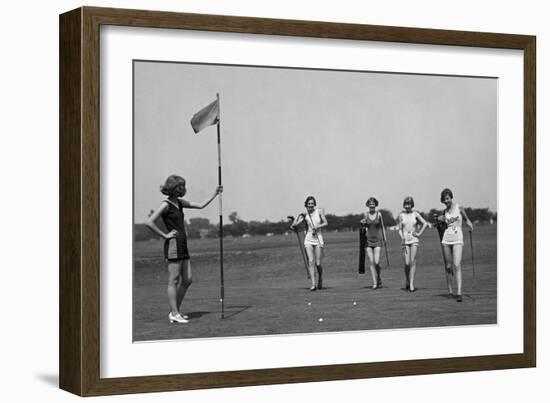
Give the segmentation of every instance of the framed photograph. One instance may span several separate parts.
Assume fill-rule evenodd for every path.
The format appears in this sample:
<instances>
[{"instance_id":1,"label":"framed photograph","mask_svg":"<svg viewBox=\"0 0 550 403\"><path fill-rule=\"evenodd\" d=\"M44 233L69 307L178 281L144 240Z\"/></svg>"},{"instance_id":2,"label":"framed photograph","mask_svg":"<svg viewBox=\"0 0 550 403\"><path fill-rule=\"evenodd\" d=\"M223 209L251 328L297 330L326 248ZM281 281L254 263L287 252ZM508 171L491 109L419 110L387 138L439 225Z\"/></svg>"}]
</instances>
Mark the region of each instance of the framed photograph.
<instances>
[{"instance_id":1,"label":"framed photograph","mask_svg":"<svg viewBox=\"0 0 550 403\"><path fill-rule=\"evenodd\" d=\"M532 367L536 365L536 269L535 36L84 7L60 15L60 388L84 396Z\"/></svg>"}]
</instances>

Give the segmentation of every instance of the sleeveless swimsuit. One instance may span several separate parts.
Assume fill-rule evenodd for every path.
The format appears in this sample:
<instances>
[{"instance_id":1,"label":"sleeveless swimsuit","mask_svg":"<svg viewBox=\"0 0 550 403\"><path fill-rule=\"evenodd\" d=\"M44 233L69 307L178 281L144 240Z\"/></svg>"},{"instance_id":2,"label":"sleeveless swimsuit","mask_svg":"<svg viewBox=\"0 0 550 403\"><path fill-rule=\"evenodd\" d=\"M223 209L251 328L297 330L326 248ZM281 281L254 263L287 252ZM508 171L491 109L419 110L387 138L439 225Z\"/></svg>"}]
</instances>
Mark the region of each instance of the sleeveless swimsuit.
<instances>
[{"instance_id":1,"label":"sleeveless swimsuit","mask_svg":"<svg viewBox=\"0 0 550 403\"><path fill-rule=\"evenodd\" d=\"M320 229L316 229L314 236L312 226L318 227L321 223L321 219L320 214L318 209L316 208L313 213L309 214L306 212L305 216L305 220L307 225L307 230L306 235L304 239L304 245L311 245L315 246L324 247L324 242L322 233Z\"/></svg>"},{"instance_id":2,"label":"sleeveless swimsuit","mask_svg":"<svg viewBox=\"0 0 550 403\"><path fill-rule=\"evenodd\" d=\"M176 237L165 240L164 247L164 256L167 261L176 261L190 258L190 257L187 245L187 236L184 224L184 215L181 203L178 199L176 204L170 200L165 200L168 206L168 208L163 211L161 216L168 232L174 230L178 231Z\"/></svg>"},{"instance_id":3,"label":"sleeveless swimsuit","mask_svg":"<svg viewBox=\"0 0 550 403\"><path fill-rule=\"evenodd\" d=\"M381 234L382 224L380 215L379 211L375 213L375 218L371 220L371 216L368 212L366 215L367 239L367 247L374 248L381 247Z\"/></svg>"},{"instance_id":4,"label":"sleeveless swimsuit","mask_svg":"<svg viewBox=\"0 0 550 403\"><path fill-rule=\"evenodd\" d=\"M447 226L442 238L441 243L448 245L463 245L462 216L458 203L455 203L449 211L445 211L444 215Z\"/></svg>"},{"instance_id":5,"label":"sleeveless swimsuit","mask_svg":"<svg viewBox=\"0 0 550 403\"><path fill-rule=\"evenodd\" d=\"M412 234L416 232L418 223L417 218L418 212L414 211L410 213L403 212L400 214L401 218L401 228L404 238L402 244L407 246L414 245L419 245L419 239Z\"/></svg>"}]
</instances>

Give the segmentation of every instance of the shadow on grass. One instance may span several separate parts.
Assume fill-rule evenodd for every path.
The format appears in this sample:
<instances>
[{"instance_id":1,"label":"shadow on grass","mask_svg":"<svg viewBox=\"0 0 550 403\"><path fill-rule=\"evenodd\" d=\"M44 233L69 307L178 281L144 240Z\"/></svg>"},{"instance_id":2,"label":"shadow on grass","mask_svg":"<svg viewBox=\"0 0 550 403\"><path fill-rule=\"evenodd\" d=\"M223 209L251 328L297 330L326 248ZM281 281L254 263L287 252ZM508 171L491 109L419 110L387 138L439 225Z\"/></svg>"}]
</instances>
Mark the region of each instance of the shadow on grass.
<instances>
[{"instance_id":1,"label":"shadow on grass","mask_svg":"<svg viewBox=\"0 0 550 403\"><path fill-rule=\"evenodd\" d=\"M361 288L366 290L376 292L383 289L391 289L392 287L382 285L375 288L372 287L372 285L368 285Z\"/></svg>"},{"instance_id":2,"label":"shadow on grass","mask_svg":"<svg viewBox=\"0 0 550 403\"><path fill-rule=\"evenodd\" d=\"M409 290L410 293L415 293L419 291L423 291L427 289L423 287L415 287L414 290Z\"/></svg>"},{"instance_id":3,"label":"shadow on grass","mask_svg":"<svg viewBox=\"0 0 550 403\"><path fill-rule=\"evenodd\" d=\"M225 315L225 319L227 319L237 315L241 313L250 308L251 308L251 305L245 305L237 306L239 305L235 306L228 306L226 309ZM236 309L236 311L232 312L231 312L231 310ZM227 309L230 310L230 311L228 314Z\"/></svg>"},{"instance_id":4,"label":"shadow on grass","mask_svg":"<svg viewBox=\"0 0 550 403\"><path fill-rule=\"evenodd\" d=\"M437 294L434 296L446 299L451 299L449 300L457 299L457 295L456 294L440 293L442 294ZM469 294L468 294L462 293L463 299L471 299L469 300L475 301L475 298Z\"/></svg>"},{"instance_id":5,"label":"shadow on grass","mask_svg":"<svg viewBox=\"0 0 550 403\"><path fill-rule=\"evenodd\" d=\"M209 311L196 311L194 312L189 312L185 314L188 315L189 319L196 319L206 315L213 313Z\"/></svg>"}]
</instances>

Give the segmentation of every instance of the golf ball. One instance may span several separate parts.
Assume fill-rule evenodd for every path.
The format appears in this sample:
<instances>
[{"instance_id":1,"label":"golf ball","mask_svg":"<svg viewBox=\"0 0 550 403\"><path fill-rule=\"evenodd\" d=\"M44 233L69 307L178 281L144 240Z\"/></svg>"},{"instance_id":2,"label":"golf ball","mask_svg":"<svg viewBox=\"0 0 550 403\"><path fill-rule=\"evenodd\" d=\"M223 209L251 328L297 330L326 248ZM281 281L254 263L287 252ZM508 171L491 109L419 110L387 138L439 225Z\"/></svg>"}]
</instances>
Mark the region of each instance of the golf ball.
<instances>
[{"instance_id":1,"label":"golf ball","mask_svg":"<svg viewBox=\"0 0 550 403\"><path fill-rule=\"evenodd\" d=\"M311 304L311 302L307 302L309 303L306 305L310 306Z\"/></svg>"},{"instance_id":2,"label":"golf ball","mask_svg":"<svg viewBox=\"0 0 550 403\"><path fill-rule=\"evenodd\" d=\"M353 305L357 305L357 303L355 302L353 302Z\"/></svg>"},{"instance_id":3,"label":"golf ball","mask_svg":"<svg viewBox=\"0 0 550 403\"><path fill-rule=\"evenodd\" d=\"M323 322L323 318L319 318L319 322Z\"/></svg>"}]
</instances>

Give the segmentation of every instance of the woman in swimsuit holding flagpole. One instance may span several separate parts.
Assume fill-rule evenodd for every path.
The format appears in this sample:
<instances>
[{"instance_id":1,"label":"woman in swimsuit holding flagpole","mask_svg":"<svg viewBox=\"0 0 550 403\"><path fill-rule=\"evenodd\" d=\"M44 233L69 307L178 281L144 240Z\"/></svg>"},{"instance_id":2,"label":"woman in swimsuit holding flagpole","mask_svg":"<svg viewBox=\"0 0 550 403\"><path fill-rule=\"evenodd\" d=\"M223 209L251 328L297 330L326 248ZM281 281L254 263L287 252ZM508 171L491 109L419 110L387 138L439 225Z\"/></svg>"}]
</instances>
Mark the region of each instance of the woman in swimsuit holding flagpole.
<instances>
[{"instance_id":1,"label":"woman in swimsuit holding flagpole","mask_svg":"<svg viewBox=\"0 0 550 403\"><path fill-rule=\"evenodd\" d=\"M184 297L192 281L190 257L187 245L187 237L184 225L184 217L183 208L202 209L209 205L224 189L219 185L211 196L202 203L193 202L182 199L186 192L186 180L178 175L171 175L166 179L165 183L161 188L161 193L168 196L148 219L146 225L165 240L164 249L164 255L168 268L168 279L167 292L169 305L171 310L168 316L170 323L188 323L187 316L180 313L180 307ZM154 223L161 217L169 233L165 233Z\"/></svg>"}]
</instances>

